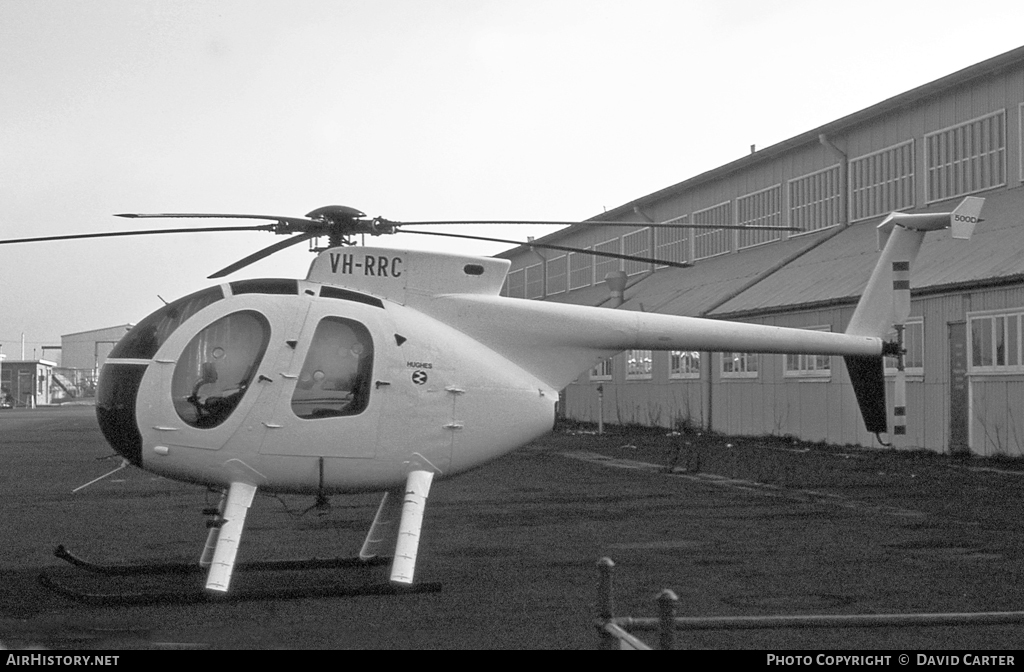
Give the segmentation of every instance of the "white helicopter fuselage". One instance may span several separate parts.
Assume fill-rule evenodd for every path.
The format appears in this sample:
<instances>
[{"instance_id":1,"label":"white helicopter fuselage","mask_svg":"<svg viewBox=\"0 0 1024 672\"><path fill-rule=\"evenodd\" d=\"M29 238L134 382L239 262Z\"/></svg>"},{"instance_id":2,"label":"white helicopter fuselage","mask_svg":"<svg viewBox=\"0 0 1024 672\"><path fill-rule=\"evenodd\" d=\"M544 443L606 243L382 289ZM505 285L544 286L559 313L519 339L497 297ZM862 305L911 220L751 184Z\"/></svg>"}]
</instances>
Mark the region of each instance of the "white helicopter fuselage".
<instances>
[{"instance_id":1,"label":"white helicopter fuselage","mask_svg":"<svg viewBox=\"0 0 1024 672\"><path fill-rule=\"evenodd\" d=\"M388 489L402 483L412 468L423 468L443 477L477 467L551 430L558 393L502 356L459 331L417 311L387 300L352 294L360 300L321 297L324 284L294 280L297 294L233 293L232 282L220 287L225 295L191 316L167 338L150 361L110 358L110 367L146 367L137 391L136 416L142 444L139 456L142 468L175 479L219 486L243 479L267 491L330 493ZM255 313L265 318L268 335L260 363L245 383L241 400L223 420L212 426L196 422L180 399L201 381L204 352L198 358L189 352L223 350L226 365L233 354L231 329L210 332L209 327L239 314ZM332 385L331 363L315 362L303 381L305 363L319 356L316 329L324 320L349 321L363 325L371 342L361 355L372 358L364 385L365 403L355 412L345 413L349 400L336 395L337 414L328 399L325 413L305 413L298 398L304 386ZM353 358L348 351L327 353L337 361ZM175 377L188 381L176 389Z\"/></svg>"},{"instance_id":2,"label":"white helicopter fuselage","mask_svg":"<svg viewBox=\"0 0 1024 672\"><path fill-rule=\"evenodd\" d=\"M160 475L217 487L243 481L267 491L328 494L399 487L411 470L426 470L442 478L477 467L551 430L559 390L601 359L625 348L723 350L878 355L881 339L513 299L498 296L509 266L506 260L388 249L335 248L320 253L305 280L247 280L226 283L172 303L140 323L109 356L101 384L101 407L107 386L134 397L134 418L126 412L100 422L111 439L110 425L134 420L139 431L130 450L120 450L135 464Z\"/></svg>"}]
</instances>

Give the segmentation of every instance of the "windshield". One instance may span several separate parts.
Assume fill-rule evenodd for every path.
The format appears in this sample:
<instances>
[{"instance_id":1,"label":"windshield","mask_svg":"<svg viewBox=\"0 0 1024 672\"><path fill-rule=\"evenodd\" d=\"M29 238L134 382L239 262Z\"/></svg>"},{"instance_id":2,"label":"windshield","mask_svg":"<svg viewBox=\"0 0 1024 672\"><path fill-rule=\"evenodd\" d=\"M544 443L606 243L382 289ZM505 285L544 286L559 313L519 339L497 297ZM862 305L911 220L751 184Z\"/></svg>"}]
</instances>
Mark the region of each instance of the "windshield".
<instances>
[{"instance_id":1,"label":"windshield","mask_svg":"<svg viewBox=\"0 0 1024 672\"><path fill-rule=\"evenodd\" d=\"M220 287L215 286L192 294L168 304L142 320L126 334L110 352L109 359L152 359L160 347L173 332L185 321L200 310L224 297Z\"/></svg>"}]
</instances>

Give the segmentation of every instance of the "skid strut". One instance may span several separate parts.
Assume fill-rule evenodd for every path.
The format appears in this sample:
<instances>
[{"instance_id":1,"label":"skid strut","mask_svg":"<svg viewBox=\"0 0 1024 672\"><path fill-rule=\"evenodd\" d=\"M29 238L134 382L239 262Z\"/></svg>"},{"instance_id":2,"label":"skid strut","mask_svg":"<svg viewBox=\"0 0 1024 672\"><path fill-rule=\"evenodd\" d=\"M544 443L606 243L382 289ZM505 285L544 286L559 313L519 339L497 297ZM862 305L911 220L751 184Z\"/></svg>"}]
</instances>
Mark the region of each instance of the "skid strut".
<instances>
[{"instance_id":1,"label":"skid strut","mask_svg":"<svg viewBox=\"0 0 1024 672\"><path fill-rule=\"evenodd\" d=\"M408 473L398 531L394 560L392 566L390 579L393 583L406 586L412 584L417 556L425 505L429 492L434 472L418 470Z\"/></svg>"},{"instance_id":2,"label":"skid strut","mask_svg":"<svg viewBox=\"0 0 1024 672\"><path fill-rule=\"evenodd\" d=\"M225 593L229 587L247 513L257 490L256 486L241 482L233 482L228 489L219 521L220 525L212 527L203 556L205 560L210 542L210 538L215 536L213 552L206 583L207 590Z\"/></svg>"}]
</instances>

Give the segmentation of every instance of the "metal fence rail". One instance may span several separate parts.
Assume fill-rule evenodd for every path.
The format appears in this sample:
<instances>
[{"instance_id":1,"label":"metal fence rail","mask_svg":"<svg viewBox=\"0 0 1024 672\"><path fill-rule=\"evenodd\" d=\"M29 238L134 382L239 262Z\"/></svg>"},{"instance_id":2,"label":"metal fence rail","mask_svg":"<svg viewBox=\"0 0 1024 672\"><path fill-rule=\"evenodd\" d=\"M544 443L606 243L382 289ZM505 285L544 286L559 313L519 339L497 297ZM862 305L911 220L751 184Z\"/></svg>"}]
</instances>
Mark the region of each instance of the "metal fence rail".
<instances>
[{"instance_id":1,"label":"metal fence rail","mask_svg":"<svg viewBox=\"0 0 1024 672\"><path fill-rule=\"evenodd\" d=\"M796 628L865 628L1024 624L1024 611L998 612L883 614L833 615L683 617L675 616L678 598L670 589L663 590L657 597L658 617L615 617L614 610L613 561L606 557L599 560L598 616L595 625L598 630L600 648L604 650L648 650L652 648L631 633L636 632L659 632L658 649L669 650L675 648L675 632L682 631L723 629L736 630Z\"/></svg>"}]
</instances>

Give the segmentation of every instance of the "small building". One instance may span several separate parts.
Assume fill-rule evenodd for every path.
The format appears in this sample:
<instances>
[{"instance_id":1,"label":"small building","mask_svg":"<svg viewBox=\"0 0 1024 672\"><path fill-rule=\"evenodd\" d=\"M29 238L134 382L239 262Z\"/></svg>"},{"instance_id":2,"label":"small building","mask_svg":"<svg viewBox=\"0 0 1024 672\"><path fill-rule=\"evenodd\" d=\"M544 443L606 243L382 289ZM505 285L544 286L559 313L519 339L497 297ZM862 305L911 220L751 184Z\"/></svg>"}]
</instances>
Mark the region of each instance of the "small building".
<instances>
[{"instance_id":1,"label":"small building","mask_svg":"<svg viewBox=\"0 0 1024 672\"><path fill-rule=\"evenodd\" d=\"M61 365L54 373L53 382L55 397L70 397L93 396L100 369L114 345L132 328L132 323L110 327L62 335L61 340Z\"/></svg>"},{"instance_id":2,"label":"small building","mask_svg":"<svg viewBox=\"0 0 1024 672\"><path fill-rule=\"evenodd\" d=\"M0 403L9 404L17 408L33 408L39 405L47 405L51 403L51 389L50 382L56 363L51 361L39 359L33 360L15 360L1 359L0 364Z\"/></svg>"}]
</instances>

